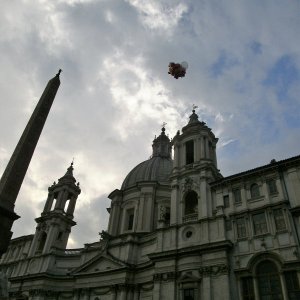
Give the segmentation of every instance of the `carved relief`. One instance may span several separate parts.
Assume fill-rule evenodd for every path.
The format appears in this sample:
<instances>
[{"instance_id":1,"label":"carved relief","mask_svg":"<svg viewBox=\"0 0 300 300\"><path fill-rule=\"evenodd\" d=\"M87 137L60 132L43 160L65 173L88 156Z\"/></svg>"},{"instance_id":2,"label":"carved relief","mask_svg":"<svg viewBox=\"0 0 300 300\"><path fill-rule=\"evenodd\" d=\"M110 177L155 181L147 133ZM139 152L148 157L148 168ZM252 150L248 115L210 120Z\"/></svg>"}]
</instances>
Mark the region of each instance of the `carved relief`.
<instances>
[{"instance_id":1,"label":"carved relief","mask_svg":"<svg viewBox=\"0 0 300 300\"><path fill-rule=\"evenodd\" d=\"M169 222L170 218L170 209L169 207L164 205L160 205L159 208L159 221L162 221Z\"/></svg>"},{"instance_id":2,"label":"carved relief","mask_svg":"<svg viewBox=\"0 0 300 300\"><path fill-rule=\"evenodd\" d=\"M192 190L193 184L194 182L192 178L188 177L184 179L186 180L185 181L183 186L183 190L184 192Z\"/></svg>"},{"instance_id":3,"label":"carved relief","mask_svg":"<svg viewBox=\"0 0 300 300\"><path fill-rule=\"evenodd\" d=\"M218 265L206 266L202 267L199 269L199 273L203 276L214 276L224 274L228 274L229 270L229 266L225 264L220 264L222 265Z\"/></svg>"},{"instance_id":4,"label":"carved relief","mask_svg":"<svg viewBox=\"0 0 300 300\"><path fill-rule=\"evenodd\" d=\"M58 292L57 291L49 290L37 289L33 289L29 291L29 296L32 297L42 296L43 297L45 296L47 298L53 297L55 298L58 294Z\"/></svg>"}]
</instances>

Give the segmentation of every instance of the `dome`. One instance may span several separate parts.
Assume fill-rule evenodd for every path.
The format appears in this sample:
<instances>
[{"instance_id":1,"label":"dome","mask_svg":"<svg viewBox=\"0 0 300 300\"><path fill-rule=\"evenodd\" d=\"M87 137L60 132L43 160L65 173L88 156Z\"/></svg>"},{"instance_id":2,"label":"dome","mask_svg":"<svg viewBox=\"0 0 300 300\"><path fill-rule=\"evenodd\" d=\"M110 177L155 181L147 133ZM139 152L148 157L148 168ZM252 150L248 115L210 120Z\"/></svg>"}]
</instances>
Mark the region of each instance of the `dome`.
<instances>
[{"instance_id":1,"label":"dome","mask_svg":"<svg viewBox=\"0 0 300 300\"><path fill-rule=\"evenodd\" d=\"M138 165L131 171L129 173L126 177L122 185L121 189L124 190L130 187L134 186L139 182L149 181L163 183L167 182L171 173L173 165L173 160L169 157L155 156L150 159L143 162Z\"/></svg>"}]
</instances>

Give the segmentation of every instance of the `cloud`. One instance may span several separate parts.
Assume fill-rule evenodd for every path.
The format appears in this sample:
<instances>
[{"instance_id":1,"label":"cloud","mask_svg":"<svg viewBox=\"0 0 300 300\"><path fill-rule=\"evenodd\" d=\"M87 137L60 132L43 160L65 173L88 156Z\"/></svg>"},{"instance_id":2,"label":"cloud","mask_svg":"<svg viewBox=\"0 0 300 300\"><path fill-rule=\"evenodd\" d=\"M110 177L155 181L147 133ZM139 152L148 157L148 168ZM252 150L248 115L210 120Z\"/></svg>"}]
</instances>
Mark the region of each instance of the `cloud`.
<instances>
[{"instance_id":1,"label":"cloud","mask_svg":"<svg viewBox=\"0 0 300 300\"><path fill-rule=\"evenodd\" d=\"M187 13L188 9L187 5L182 3L181 1L166 1L166 0L158 2L142 0L127 0L131 5L137 9L140 18L142 23L150 29L157 30L162 30L164 34L171 34L173 28L177 26L184 13Z\"/></svg>"},{"instance_id":2,"label":"cloud","mask_svg":"<svg viewBox=\"0 0 300 300\"><path fill-rule=\"evenodd\" d=\"M162 123L167 122L166 131L171 137L187 123L193 104L198 105L197 113L200 119L205 121L219 139L218 148L219 169L225 176L267 163L273 158L280 159L298 154L299 144L299 92L300 45L298 37L300 24L298 1L290 1L288 5L279 1L270 3L258 1L224 2L207 0L199 1L107 1L62 0L58 1L4 1L0 13L0 62L2 70L0 74L1 106L0 113L0 171L3 171L24 128L48 80L62 67L61 84L35 152L17 201L15 211L23 217L15 223L13 230L17 236L34 232L35 224L34 220L40 213L47 195L47 187L64 174L71 161L75 157L74 173L83 190L78 200L75 219L79 224L73 229L71 246L77 247L98 237L98 232L107 227L107 214L105 209L109 201L106 197L114 188L119 188L128 172L151 155L151 143L155 135L160 133ZM167 74L169 61L186 61L190 64L185 77L177 80ZM92 215L92 221L83 220L86 210Z\"/></svg>"}]
</instances>

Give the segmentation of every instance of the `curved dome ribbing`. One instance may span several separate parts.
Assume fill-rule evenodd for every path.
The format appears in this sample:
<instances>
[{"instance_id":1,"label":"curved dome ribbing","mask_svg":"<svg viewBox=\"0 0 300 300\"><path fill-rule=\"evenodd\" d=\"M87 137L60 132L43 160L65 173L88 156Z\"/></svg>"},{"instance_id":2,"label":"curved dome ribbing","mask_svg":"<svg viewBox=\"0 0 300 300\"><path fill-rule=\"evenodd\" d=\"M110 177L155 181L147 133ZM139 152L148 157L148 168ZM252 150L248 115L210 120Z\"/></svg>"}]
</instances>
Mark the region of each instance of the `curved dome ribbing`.
<instances>
[{"instance_id":1,"label":"curved dome ribbing","mask_svg":"<svg viewBox=\"0 0 300 300\"><path fill-rule=\"evenodd\" d=\"M152 146L153 151L152 158L141 163L134 168L126 177L122 185L121 189L124 190L130 187L135 186L139 182L153 182L166 183L168 180L172 170L173 164L171 157L171 144L170 139L166 136L165 132L165 128L163 127L160 135L154 139Z\"/></svg>"},{"instance_id":2,"label":"curved dome ribbing","mask_svg":"<svg viewBox=\"0 0 300 300\"><path fill-rule=\"evenodd\" d=\"M136 166L126 177L122 185L121 189L123 190L130 187L135 186L139 182L148 181L163 183L167 182L171 173L173 165L173 160L169 157L154 156L150 159L143 162Z\"/></svg>"}]
</instances>

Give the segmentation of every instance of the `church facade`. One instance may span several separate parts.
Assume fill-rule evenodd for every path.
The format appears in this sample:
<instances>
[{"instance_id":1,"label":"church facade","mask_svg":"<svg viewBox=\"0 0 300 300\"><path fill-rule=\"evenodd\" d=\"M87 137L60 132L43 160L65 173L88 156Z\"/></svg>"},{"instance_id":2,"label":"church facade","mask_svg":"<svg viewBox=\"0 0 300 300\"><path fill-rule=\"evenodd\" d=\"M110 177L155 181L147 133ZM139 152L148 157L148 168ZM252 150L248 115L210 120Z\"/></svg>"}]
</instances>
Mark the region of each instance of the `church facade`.
<instances>
[{"instance_id":1,"label":"church facade","mask_svg":"<svg viewBox=\"0 0 300 300\"><path fill-rule=\"evenodd\" d=\"M204 122L199 121L194 110L187 124L171 141L165 133L165 128L152 144L153 152L151 158L137 165L126 177L120 189L116 189L108 196L111 200L109 223L106 231L102 231L100 240L78 249L65 249L72 226L76 225L73 215L80 192L80 187L73 175L73 165L69 167L65 175L49 187L47 200L40 217L36 219L37 226L34 234L13 239L0 262L0 268L9 279L9 299L25 299L40 300L44 299L101 300L202 300L235 299L239 300L300 299L300 155L280 161L271 160L270 164L223 178L217 166L216 147L218 140ZM170 155L173 147L174 158Z\"/></svg>"}]
</instances>

